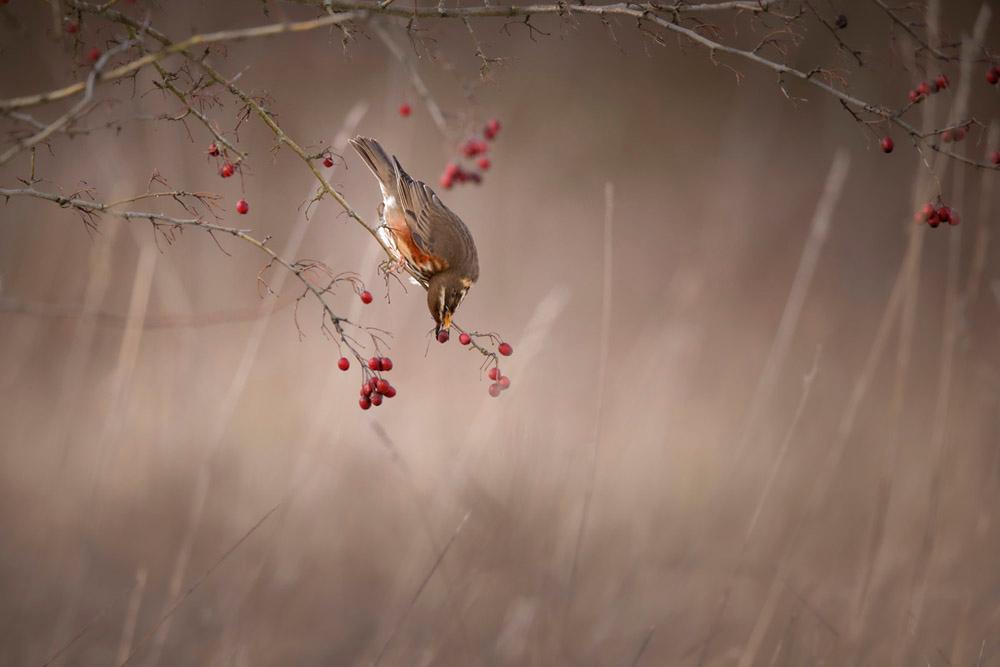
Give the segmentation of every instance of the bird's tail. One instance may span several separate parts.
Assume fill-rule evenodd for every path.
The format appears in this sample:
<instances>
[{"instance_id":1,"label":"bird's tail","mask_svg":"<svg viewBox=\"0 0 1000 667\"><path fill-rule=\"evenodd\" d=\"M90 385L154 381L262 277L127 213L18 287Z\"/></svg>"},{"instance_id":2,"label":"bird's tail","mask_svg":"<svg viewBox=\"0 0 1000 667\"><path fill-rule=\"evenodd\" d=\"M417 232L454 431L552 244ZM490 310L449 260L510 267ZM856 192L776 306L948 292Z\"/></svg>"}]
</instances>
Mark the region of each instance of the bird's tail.
<instances>
[{"instance_id":1,"label":"bird's tail","mask_svg":"<svg viewBox=\"0 0 1000 667\"><path fill-rule=\"evenodd\" d=\"M388 156L377 140L367 137L358 136L350 140L350 143L363 159L370 170L379 181L384 191L391 193L395 193L397 189L397 183L399 176L395 162Z\"/></svg>"}]
</instances>

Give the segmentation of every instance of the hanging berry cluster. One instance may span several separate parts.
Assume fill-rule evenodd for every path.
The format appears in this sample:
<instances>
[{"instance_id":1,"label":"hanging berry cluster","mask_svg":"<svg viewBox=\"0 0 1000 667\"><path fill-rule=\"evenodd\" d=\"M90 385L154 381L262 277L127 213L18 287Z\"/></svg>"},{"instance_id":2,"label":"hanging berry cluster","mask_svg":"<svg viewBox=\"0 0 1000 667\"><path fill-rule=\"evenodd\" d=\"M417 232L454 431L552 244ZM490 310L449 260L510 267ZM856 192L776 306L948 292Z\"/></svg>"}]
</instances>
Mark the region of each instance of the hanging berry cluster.
<instances>
[{"instance_id":1,"label":"hanging berry cluster","mask_svg":"<svg viewBox=\"0 0 1000 667\"><path fill-rule=\"evenodd\" d=\"M381 405L383 400L395 397L397 393L396 389L379 374L393 370L393 363L389 357L372 357L368 360L367 369L363 369L363 382L360 392L359 407L363 410L368 410L373 406L377 407ZM346 361L346 358L341 358L341 361ZM344 365L339 366L344 370Z\"/></svg>"},{"instance_id":2,"label":"hanging berry cluster","mask_svg":"<svg viewBox=\"0 0 1000 667\"><path fill-rule=\"evenodd\" d=\"M909 91L908 96L909 101L915 104L920 102L932 94L940 92L950 87L950 81L946 74L939 74L932 84L925 81L921 82L915 89Z\"/></svg>"},{"instance_id":3,"label":"hanging berry cluster","mask_svg":"<svg viewBox=\"0 0 1000 667\"><path fill-rule=\"evenodd\" d=\"M921 223L927 223L931 228L935 228L944 223L953 226L960 224L961 221L958 213L947 206L937 206L932 202L928 202L914 216L916 222Z\"/></svg>"},{"instance_id":4,"label":"hanging berry cluster","mask_svg":"<svg viewBox=\"0 0 1000 667\"><path fill-rule=\"evenodd\" d=\"M461 153L464 158L472 162L473 167L464 167L457 162L450 162L446 167L440 178L440 183L443 188L450 189L457 183L481 183L485 172L491 167L491 161L486 155L490 149L490 142L494 141L501 128L500 122L493 118L485 126L482 133L484 139L473 137L466 140L461 147Z\"/></svg>"}]
</instances>

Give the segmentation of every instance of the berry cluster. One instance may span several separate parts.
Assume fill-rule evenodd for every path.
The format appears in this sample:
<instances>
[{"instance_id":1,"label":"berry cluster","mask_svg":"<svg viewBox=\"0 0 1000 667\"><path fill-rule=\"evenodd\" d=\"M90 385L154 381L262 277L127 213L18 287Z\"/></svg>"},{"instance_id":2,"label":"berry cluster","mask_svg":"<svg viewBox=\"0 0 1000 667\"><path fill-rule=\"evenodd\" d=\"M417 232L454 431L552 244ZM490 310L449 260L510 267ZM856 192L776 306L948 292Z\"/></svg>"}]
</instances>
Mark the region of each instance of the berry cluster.
<instances>
[{"instance_id":1,"label":"berry cluster","mask_svg":"<svg viewBox=\"0 0 1000 667\"><path fill-rule=\"evenodd\" d=\"M492 163L486 155L490 148L489 142L495 139L501 128L500 122L492 118L483 129L484 140L473 138L468 139L461 147L461 153L464 158L474 160L475 168L467 169L455 162L448 163L440 179L441 186L450 190L454 184L470 182L478 184L482 182L484 172L490 168Z\"/></svg>"},{"instance_id":2,"label":"berry cluster","mask_svg":"<svg viewBox=\"0 0 1000 667\"><path fill-rule=\"evenodd\" d=\"M495 366L489 369L488 375L489 379L493 381L488 390L490 396L495 398L499 396L501 392L509 388L511 383L509 377L501 374L498 366Z\"/></svg>"},{"instance_id":3,"label":"berry cluster","mask_svg":"<svg viewBox=\"0 0 1000 667\"><path fill-rule=\"evenodd\" d=\"M966 126L958 126L960 127L943 130L940 135L942 142L947 143L962 141L967 135L968 131Z\"/></svg>"},{"instance_id":4,"label":"berry cluster","mask_svg":"<svg viewBox=\"0 0 1000 667\"><path fill-rule=\"evenodd\" d=\"M923 81L914 89L908 92L908 98L911 103L918 103L930 95L946 89L950 87L950 81L946 74L939 74L936 78L933 84Z\"/></svg>"},{"instance_id":5,"label":"berry cluster","mask_svg":"<svg viewBox=\"0 0 1000 667\"><path fill-rule=\"evenodd\" d=\"M395 397L397 393L396 389L386 380L378 375L378 373L391 371L393 367L391 359L387 357L370 357L364 376L364 382L361 387L360 393L359 406L362 410L367 410L374 406L378 407L382 404L383 398L387 399ZM337 365L344 371L349 364L345 366L346 358L342 357Z\"/></svg>"},{"instance_id":6,"label":"berry cluster","mask_svg":"<svg viewBox=\"0 0 1000 667\"><path fill-rule=\"evenodd\" d=\"M223 152L215 142L211 142L208 146L206 151L209 156L216 158L223 158L223 161L217 170L221 178L229 178L235 174L237 167L223 155ZM241 215L246 215L249 211L249 204L245 199L241 198L235 205L235 210Z\"/></svg>"},{"instance_id":7,"label":"berry cluster","mask_svg":"<svg viewBox=\"0 0 1000 667\"><path fill-rule=\"evenodd\" d=\"M947 206L936 206L931 202L927 202L921 210L916 213L914 217L916 222L921 223L926 222L930 227L935 228L944 223L954 226L960 224L961 221L958 213Z\"/></svg>"}]
</instances>

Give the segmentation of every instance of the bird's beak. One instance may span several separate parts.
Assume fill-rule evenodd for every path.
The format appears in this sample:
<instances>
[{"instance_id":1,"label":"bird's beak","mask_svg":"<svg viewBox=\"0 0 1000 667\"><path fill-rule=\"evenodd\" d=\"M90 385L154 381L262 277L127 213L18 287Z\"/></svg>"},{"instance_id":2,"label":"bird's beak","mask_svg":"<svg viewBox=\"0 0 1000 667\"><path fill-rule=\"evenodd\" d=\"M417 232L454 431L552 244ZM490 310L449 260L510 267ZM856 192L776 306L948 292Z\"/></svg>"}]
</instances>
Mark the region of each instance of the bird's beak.
<instances>
[{"instance_id":1,"label":"bird's beak","mask_svg":"<svg viewBox=\"0 0 1000 667\"><path fill-rule=\"evenodd\" d=\"M446 312L443 317L442 326L445 329L449 329L451 325L451 317L452 319L451 313Z\"/></svg>"}]
</instances>

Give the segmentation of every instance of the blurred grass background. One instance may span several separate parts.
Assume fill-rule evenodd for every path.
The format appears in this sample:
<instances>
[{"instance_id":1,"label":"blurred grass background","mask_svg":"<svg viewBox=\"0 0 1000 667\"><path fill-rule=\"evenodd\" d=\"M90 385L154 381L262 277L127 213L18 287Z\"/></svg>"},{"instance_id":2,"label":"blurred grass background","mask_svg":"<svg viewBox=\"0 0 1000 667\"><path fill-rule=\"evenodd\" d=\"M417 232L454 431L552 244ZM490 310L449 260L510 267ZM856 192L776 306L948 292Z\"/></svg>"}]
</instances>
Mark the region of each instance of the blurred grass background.
<instances>
[{"instance_id":1,"label":"blurred grass background","mask_svg":"<svg viewBox=\"0 0 1000 667\"><path fill-rule=\"evenodd\" d=\"M831 98L791 85L805 103L783 97L773 75L736 62L742 81L693 46L644 44L631 25L616 24L617 45L599 23L538 17L545 38L496 20L475 25L488 53L508 59L483 86L470 37L461 23L426 22L439 57L417 65L442 107L475 128L492 116L504 123L483 185L460 187L443 197L469 224L479 245L483 275L459 313L465 326L502 332L517 352L502 364L514 386L497 401L489 398L476 360L456 344L431 344L423 294L392 287L390 305L376 276L373 242L328 199L312 209L299 255L362 274L380 297L364 310L348 290L333 300L345 313L391 331L397 398L368 413L357 410L357 373L336 370L337 348L317 330L318 313L303 304L300 341L286 291L261 312L255 277L263 262L252 248L190 232L158 246L148 226L106 219L90 234L74 214L41 201L13 199L0 208L0 534L0 664L40 664L83 632L57 664L146 664L363 664L434 665L482 664L690 665L1000 665L996 511L1000 481L998 402L996 176L947 168L941 186L964 217L960 228L914 228L910 214L930 193L911 191L922 164L902 136L887 157ZM281 126L304 145L328 143L358 109L357 132L378 137L416 177L433 182L453 153L412 90L407 73L372 34L361 34L344 49L338 32L230 44L212 60L246 89L269 95ZM154 169L175 187L222 193L227 222L250 227L282 248L316 187L304 166L253 119L239 129L240 146L252 152L245 179L220 180L203 151L210 139L202 127L136 120L39 151L37 170L45 189L93 187L104 201L142 192ZM49 8L15 1L4 10L2 98L45 90L77 79L80 56L46 34ZM851 163L786 358L750 432L746 421L835 153L842 147ZM845 1L849 39L872 54L851 87L861 97L895 105L920 78L875 6ZM308 15L302 7L195 1L153 8L153 23L174 36ZM902 315L890 329L837 466L827 462L914 233L921 237ZM128 119L178 109L143 77L102 88L109 116ZM609 361L602 393L599 386L605 183L614 185L612 304ZM378 191L354 154L331 178L359 211L372 220ZM800 66L848 64L818 24L809 24L806 45L792 60ZM976 116L996 119L998 99L975 74L971 107ZM979 3L947 3L945 23L969 31ZM266 514L267 519L202 582L201 577ZM5 186L28 173L23 160L0 171ZM102 43L110 28L84 25L84 44ZM230 104L209 112L227 130L238 110ZM592 503L582 538L578 526L593 469ZM813 513L802 515L815 487L830 486ZM942 391L942 358L953 350L951 383ZM944 115L947 97L940 95L921 113ZM240 195L252 204L245 219L230 213ZM979 159L987 146L970 140L965 149ZM414 104L413 117L398 117L401 102Z\"/></svg>"}]
</instances>

